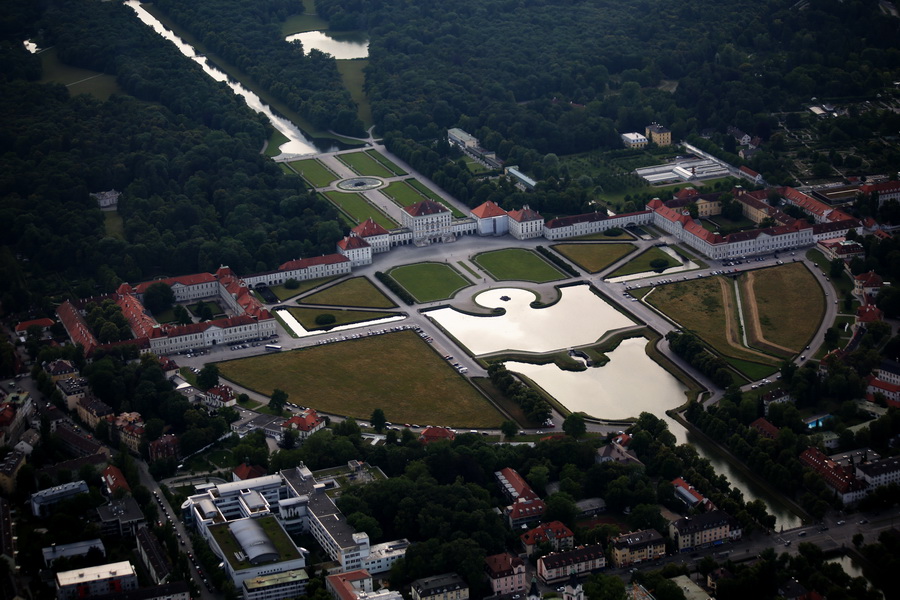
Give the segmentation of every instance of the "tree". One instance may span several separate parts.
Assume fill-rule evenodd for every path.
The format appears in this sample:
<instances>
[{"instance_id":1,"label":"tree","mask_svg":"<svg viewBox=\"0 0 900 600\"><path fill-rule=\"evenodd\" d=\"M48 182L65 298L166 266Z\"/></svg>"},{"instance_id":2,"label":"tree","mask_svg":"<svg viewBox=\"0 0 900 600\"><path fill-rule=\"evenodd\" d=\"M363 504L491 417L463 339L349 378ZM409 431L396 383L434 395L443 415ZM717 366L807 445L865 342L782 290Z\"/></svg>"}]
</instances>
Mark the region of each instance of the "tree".
<instances>
[{"instance_id":1,"label":"tree","mask_svg":"<svg viewBox=\"0 0 900 600\"><path fill-rule=\"evenodd\" d=\"M175 300L174 292L168 284L164 282L157 282L150 285L144 293L143 302L144 306L155 315L157 315L169 309Z\"/></svg>"},{"instance_id":2,"label":"tree","mask_svg":"<svg viewBox=\"0 0 900 600\"><path fill-rule=\"evenodd\" d=\"M181 304L176 304L173 311L176 322L180 325L186 325L191 323L192 319L188 310Z\"/></svg>"},{"instance_id":3,"label":"tree","mask_svg":"<svg viewBox=\"0 0 900 600\"><path fill-rule=\"evenodd\" d=\"M275 414L280 415L283 411L288 399L288 394L282 390L278 389L275 389L272 394L269 401L268 406Z\"/></svg>"},{"instance_id":4,"label":"tree","mask_svg":"<svg viewBox=\"0 0 900 600\"><path fill-rule=\"evenodd\" d=\"M197 384L199 388L205 391L210 389L219 385L219 368L214 364L211 363L206 365L202 368L197 376Z\"/></svg>"},{"instance_id":5,"label":"tree","mask_svg":"<svg viewBox=\"0 0 900 600\"><path fill-rule=\"evenodd\" d=\"M387 421L384 412L381 408L374 409L370 418L371 424L377 433L381 433L384 429L386 425Z\"/></svg>"},{"instance_id":6,"label":"tree","mask_svg":"<svg viewBox=\"0 0 900 600\"><path fill-rule=\"evenodd\" d=\"M840 277L844 271L845 264L842 258L836 258L829 262L829 273L831 278L836 279Z\"/></svg>"},{"instance_id":7,"label":"tree","mask_svg":"<svg viewBox=\"0 0 900 600\"><path fill-rule=\"evenodd\" d=\"M291 450L295 448L297 444L298 435L297 431L291 429L287 429L284 433L282 438L281 447L286 450Z\"/></svg>"},{"instance_id":8,"label":"tree","mask_svg":"<svg viewBox=\"0 0 900 600\"><path fill-rule=\"evenodd\" d=\"M205 302L201 302L198 307L197 313L201 321L208 321L213 319L213 314L212 309L209 303Z\"/></svg>"},{"instance_id":9,"label":"tree","mask_svg":"<svg viewBox=\"0 0 900 600\"><path fill-rule=\"evenodd\" d=\"M657 258L650 261L649 266L656 272L661 272L668 268L669 264L669 260L665 258Z\"/></svg>"},{"instance_id":10,"label":"tree","mask_svg":"<svg viewBox=\"0 0 900 600\"><path fill-rule=\"evenodd\" d=\"M576 439L577 439L585 434L587 430L586 424L583 416L579 413L570 413L565 419L562 426L563 431L568 435Z\"/></svg>"},{"instance_id":11,"label":"tree","mask_svg":"<svg viewBox=\"0 0 900 600\"><path fill-rule=\"evenodd\" d=\"M505 420L501 425L500 429L502 433L506 439L511 439L515 437L518 431L518 427L515 422L509 420Z\"/></svg>"}]
</instances>

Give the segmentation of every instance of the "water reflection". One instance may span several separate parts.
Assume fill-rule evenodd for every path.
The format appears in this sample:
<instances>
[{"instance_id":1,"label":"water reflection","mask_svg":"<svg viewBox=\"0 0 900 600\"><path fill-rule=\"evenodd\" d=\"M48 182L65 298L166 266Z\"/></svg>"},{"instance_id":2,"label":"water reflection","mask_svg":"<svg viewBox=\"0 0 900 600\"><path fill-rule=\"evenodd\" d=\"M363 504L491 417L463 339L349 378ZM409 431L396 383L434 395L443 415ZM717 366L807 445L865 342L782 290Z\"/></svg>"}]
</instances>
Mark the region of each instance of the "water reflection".
<instances>
[{"instance_id":1,"label":"water reflection","mask_svg":"<svg viewBox=\"0 0 900 600\"><path fill-rule=\"evenodd\" d=\"M608 331L634 325L635 323L594 294L586 284L560 288L561 299L551 307L536 309L529 307L537 296L528 290L513 288L493 289L480 294L474 299L478 304L489 308L502 307L507 311L503 316L491 317L467 315L451 308L433 310L425 313L450 332L475 355L506 350L545 352L593 343Z\"/></svg>"},{"instance_id":2,"label":"water reflection","mask_svg":"<svg viewBox=\"0 0 900 600\"><path fill-rule=\"evenodd\" d=\"M166 28L154 17L143 8L137 0L126 0L125 4L131 7L136 13L139 19L161 36L175 44L181 53L199 64L205 73L217 81L225 83L237 94L242 97L251 108L265 115L272 124L274 128L290 140L279 147L282 153L302 155L339 150L340 146L331 140L311 140L292 122L278 114L255 94L220 70L210 65L204 56L196 54L195 49Z\"/></svg>"},{"instance_id":3,"label":"water reflection","mask_svg":"<svg viewBox=\"0 0 900 600\"><path fill-rule=\"evenodd\" d=\"M684 403L686 388L674 377L649 358L645 351L647 338L624 339L617 348L607 354L610 360L606 365L577 372L560 370L555 364L538 365L511 361L505 363L507 369L527 376L572 412L582 412L601 419L623 419L637 416L642 412L649 412L657 415ZM634 373L641 373L637 379Z\"/></svg>"},{"instance_id":4,"label":"water reflection","mask_svg":"<svg viewBox=\"0 0 900 600\"><path fill-rule=\"evenodd\" d=\"M339 35L317 31L309 31L291 35L285 38L287 42L300 41L305 52L314 49L330 55L339 60L368 58L368 40L365 35L348 33Z\"/></svg>"}]
</instances>

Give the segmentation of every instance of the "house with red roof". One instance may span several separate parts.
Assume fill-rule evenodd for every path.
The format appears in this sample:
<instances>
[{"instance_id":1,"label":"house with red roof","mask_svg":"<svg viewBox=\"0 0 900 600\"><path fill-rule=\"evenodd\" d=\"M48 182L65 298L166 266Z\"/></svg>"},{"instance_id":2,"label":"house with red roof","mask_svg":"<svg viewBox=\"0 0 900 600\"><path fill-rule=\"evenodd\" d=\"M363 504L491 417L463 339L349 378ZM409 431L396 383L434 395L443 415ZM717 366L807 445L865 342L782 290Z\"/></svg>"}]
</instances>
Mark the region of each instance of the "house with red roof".
<instances>
[{"instance_id":1,"label":"house with red roof","mask_svg":"<svg viewBox=\"0 0 900 600\"><path fill-rule=\"evenodd\" d=\"M389 231L369 217L364 221L351 229L351 234L359 237L365 240L371 247L373 253L388 252L391 248L391 235Z\"/></svg>"},{"instance_id":2,"label":"house with red roof","mask_svg":"<svg viewBox=\"0 0 900 600\"><path fill-rule=\"evenodd\" d=\"M739 174L753 183L758 185L762 185L765 183L763 178L761 174L745 166L741 166L739 170Z\"/></svg>"},{"instance_id":3,"label":"house with red roof","mask_svg":"<svg viewBox=\"0 0 900 600\"><path fill-rule=\"evenodd\" d=\"M509 232L508 212L492 201L487 201L470 211L470 216L476 220L476 231L478 235L485 236L495 236L504 235Z\"/></svg>"},{"instance_id":4,"label":"house with red roof","mask_svg":"<svg viewBox=\"0 0 900 600\"><path fill-rule=\"evenodd\" d=\"M572 549L574 546L574 534L566 525L559 521L553 521L549 523L543 523L521 535L520 540L524 549L526 554L531 555L536 551L539 544L547 544L551 547L553 551L563 551Z\"/></svg>"},{"instance_id":5,"label":"house with red roof","mask_svg":"<svg viewBox=\"0 0 900 600\"><path fill-rule=\"evenodd\" d=\"M213 409L218 409L224 407L232 407L238 402L233 388L225 384L221 384L207 390L201 394L201 400L203 404Z\"/></svg>"},{"instance_id":6,"label":"house with red roof","mask_svg":"<svg viewBox=\"0 0 900 600\"><path fill-rule=\"evenodd\" d=\"M298 442L302 443L311 435L325 427L325 422L313 408L307 408L285 421L281 426L285 429L289 429L295 431L298 435Z\"/></svg>"},{"instance_id":7,"label":"house with red roof","mask_svg":"<svg viewBox=\"0 0 900 600\"><path fill-rule=\"evenodd\" d=\"M109 465L104 470L102 474L102 478L107 494L111 496L120 490L126 493L131 493L130 487L120 469L113 465Z\"/></svg>"},{"instance_id":8,"label":"house with red roof","mask_svg":"<svg viewBox=\"0 0 900 600\"><path fill-rule=\"evenodd\" d=\"M590 213L552 218L543 225L543 236L550 240L562 239L600 233L612 228L625 228L649 224L653 215L648 211L642 211L609 216L604 212L596 211Z\"/></svg>"},{"instance_id":9,"label":"house with red roof","mask_svg":"<svg viewBox=\"0 0 900 600\"><path fill-rule=\"evenodd\" d=\"M176 302L182 302L201 299L218 295L218 281L212 273L198 273L138 283L130 292L135 294L141 302L144 294L149 287L160 282L167 284L174 293Z\"/></svg>"},{"instance_id":10,"label":"house with red roof","mask_svg":"<svg viewBox=\"0 0 900 600\"><path fill-rule=\"evenodd\" d=\"M860 306L857 310L856 321L860 324L875 322L884 320L882 311L874 305L866 305L864 306Z\"/></svg>"},{"instance_id":11,"label":"house with red roof","mask_svg":"<svg viewBox=\"0 0 900 600\"><path fill-rule=\"evenodd\" d=\"M867 377L866 399L871 402L876 402L876 395L883 397L889 407L893 407L900 408L900 385L880 379L873 374Z\"/></svg>"},{"instance_id":12,"label":"house with red roof","mask_svg":"<svg viewBox=\"0 0 900 600\"><path fill-rule=\"evenodd\" d=\"M875 298L883 285L883 278L873 271L869 271L858 275L854 277L854 294L867 302Z\"/></svg>"},{"instance_id":13,"label":"house with red roof","mask_svg":"<svg viewBox=\"0 0 900 600\"><path fill-rule=\"evenodd\" d=\"M451 429L442 427L426 427L420 434L419 439L424 445L439 441L453 441L455 438L455 434Z\"/></svg>"},{"instance_id":14,"label":"house with red roof","mask_svg":"<svg viewBox=\"0 0 900 600\"><path fill-rule=\"evenodd\" d=\"M351 235L343 237L337 244L338 252L349 259L351 263L351 267L357 267L371 264L373 252L371 247L367 241L361 237L351 233Z\"/></svg>"},{"instance_id":15,"label":"house with red roof","mask_svg":"<svg viewBox=\"0 0 900 600\"><path fill-rule=\"evenodd\" d=\"M52 319L46 318L29 320L18 323L15 327L15 332L16 336L22 339L26 337L28 329L31 327L39 327L42 334L46 334L55 322Z\"/></svg>"},{"instance_id":16,"label":"house with red roof","mask_svg":"<svg viewBox=\"0 0 900 600\"><path fill-rule=\"evenodd\" d=\"M158 439L150 442L148 448L150 461L152 461L169 458L178 458L180 454L180 449L178 439L176 435L170 433L162 436Z\"/></svg>"},{"instance_id":17,"label":"house with red roof","mask_svg":"<svg viewBox=\"0 0 900 600\"><path fill-rule=\"evenodd\" d=\"M900 181L885 181L885 182L866 184L860 187L860 192L870 195L877 192L879 207L885 202L891 200L896 200L900 201Z\"/></svg>"},{"instance_id":18,"label":"house with red roof","mask_svg":"<svg viewBox=\"0 0 900 600\"><path fill-rule=\"evenodd\" d=\"M258 465L249 465L246 463L242 463L232 471L233 482L254 479L265 476L268 474L266 469Z\"/></svg>"},{"instance_id":19,"label":"house with red roof","mask_svg":"<svg viewBox=\"0 0 900 600\"><path fill-rule=\"evenodd\" d=\"M868 491L866 482L856 477L855 470L852 466L845 466L835 461L816 448L811 446L802 452L799 457L800 462L821 475L827 484L836 494L840 496L844 504L852 504L866 495Z\"/></svg>"},{"instance_id":20,"label":"house with red roof","mask_svg":"<svg viewBox=\"0 0 900 600\"><path fill-rule=\"evenodd\" d=\"M542 500L524 480L518 472L510 468L505 468L495 473L495 477L498 481L504 495L513 503L505 508L504 515L507 519L511 528L515 529L522 526L541 521L546 510L546 505Z\"/></svg>"},{"instance_id":21,"label":"house with red roof","mask_svg":"<svg viewBox=\"0 0 900 600\"><path fill-rule=\"evenodd\" d=\"M526 569L524 560L509 553L504 553L485 557L485 569L494 595L510 594L523 591L526 585Z\"/></svg>"},{"instance_id":22,"label":"house with red roof","mask_svg":"<svg viewBox=\"0 0 900 600\"><path fill-rule=\"evenodd\" d=\"M509 224L509 232L515 238L520 240L529 239L541 236L543 234L544 218L536 211L526 205L519 209L508 212Z\"/></svg>"},{"instance_id":23,"label":"house with red roof","mask_svg":"<svg viewBox=\"0 0 900 600\"><path fill-rule=\"evenodd\" d=\"M281 264L276 270L258 273L242 277L245 284L251 288L266 286L282 285L290 279L302 281L326 277L331 277L349 274L351 270L351 264L348 258L339 253L335 253L321 256L302 259L295 259Z\"/></svg>"},{"instance_id":24,"label":"house with red roof","mask_svg":"<svg viewBox=\"0 0 900 600\"><path fill-rule=\"evenodd\" d=\"M713 510L715 507L711 502L691 485L680 476L672 481L674 487L675 497L682 502L690 509L696 508L705 511Z\"/></svg>"},{"instance_id":25,"label":"house with red roof","mask_svg":"<svg viewBox=\"0 0 900 600\"><path fill-rule=\"evenodd\" d=\"M755 430L763 437L773 440L777 439L780 430L773 424L763 417L760 417L751 423L750 427Z\"/></svg>"}]
</instances>

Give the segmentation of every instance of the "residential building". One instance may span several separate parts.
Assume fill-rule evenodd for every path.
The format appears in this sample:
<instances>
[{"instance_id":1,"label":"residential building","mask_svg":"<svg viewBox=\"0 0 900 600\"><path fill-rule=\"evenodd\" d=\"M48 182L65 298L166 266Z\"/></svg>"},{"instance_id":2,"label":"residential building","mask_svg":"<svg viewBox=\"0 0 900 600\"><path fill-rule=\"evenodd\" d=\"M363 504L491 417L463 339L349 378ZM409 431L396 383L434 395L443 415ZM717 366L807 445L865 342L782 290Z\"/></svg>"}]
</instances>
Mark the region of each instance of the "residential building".
<instances>
[{"instance_id":1,"label":"residential building","mask_svg":"<svg viewBox=\"0 0 900 600\"><path fill-rule=\"evenodd\" d=\"M133 566L127 561L120 562L56 573L57 600L80 600L95 597L106 594L119 594L138 588L138 579Z\"/></svg>"},{"instance_id":2,"label":"residential building","mask_svg":"<svg viewBox=\"0 0 900 600\"><path fill-rule=\"evenodd\" d=\"M879 207L885 202L892 200L896 200L900 201L900 181L883 181L885 182L866 184L861 186L859 191L865 194L877 194Z\"/></svg>"},{"instance_id":3,"label":"residential building","mask_svg":"<svg viewBox=\"0 0 900 600\"><path fill-rule=\"evenodd\" d=\"M602 545L589 545L576 548L566 551L550 553L538 559L537 564L537 576L545 584L555 584L565 580L573 575L582 576L586 574L595 572L606 567L606 559Z\"/></svg>"},{"instance_id":4,"label":"residential building","mask_svg":"<svg viewBox=\"0 0 900 600\"><path fill-rule=\"evenodd\" d=\"M108 465L103 471L101 479L106 489L107 495L114 496L116 492L131 493L130 487L125 479L124 475L119 468L113 465Z\"/></svg>"},{"instance_id":5,"label":"residential building","mask_svg":"<svg viewBox=\"0 0 900 600\"><path fill-rule=\"evenodd\" d=\"M881 459L862 462L856 465L856 475L867 483L870 489L894 483L900 483L900 457L890 457Z\"/></svg>"},{"instance_id":6,"label":"residential building","mask_svg":"<svg viewBox=\"0 0 900 600\"><path fill-rule=\"evenodd\" d=\"M861 244L855 241L851 241L841 237L823 240L817 242L816 246L829 260L840 259L846 261L858 256L864 256L865 250Z\"/></svg>"},{"instance_id":7,"label":"residential building","mask_svg":"<svg viewBox=\"0 0 900 600\"><path fill-rule=\"evenodd\" d=\"M77 412L77 407L80 400L90 393L90 389L86 378L73 378L61 379L55 383L63 397L67 408L71 412Z\"/></svg>"},{"instance_id":8,"label":"residential building","mask_svg":"<svg viewBox=\"0 0 900 600\"><path fill-rule=\"evenodd\" d=\"M116 416L107 415L106 419L109 425L108 429L110 440L113 445L123 444L132 452L136 454L140 453L140 445L143 438L144 427L144 423L140 414L136 412L124 412Z\"/></svg>"},{"instance_id":9,"label":"residential building","mask_svg":"<svg viewBox=\"0 0 900 600\"><path fill-rule=\"evenodd\" d=\"M91 429L95 428L100 420L112 415L113 411L111 407L98 399L91 396L83 398L79 401L76 407L79 419Z\"/></svg>"},{"instance_id":10,"label":"residential building","mask_svg":"<svg viewBox=\"0 0 900 600\"><path fill-rule=\"evenodd\" d=\"M326 576L326 589L334 600L356 600L360 594L368 594L374 592L372 577L365 569L360 569Z\"/></svg>"},{"instance_id":11,"label":"residential building","mask_svg":"<svg viewBox=\"0 0 900 600\"><path fill-rule=\"evenodd\" d=\"M419 579L412 582L410 589L412 600L467 600L469 596L469 587L457 573L446 573L440 575Z\"/></svg>"},{"instance_id":12,"label":"residential building","mask_svg":"<svg viewBox=\"0 0 900 600\"><path fill-rule=\"evenodd\" d=\"M87 483L83 480L78 480L50 488L33 493L30 499L31 510L33 515L37 517L45 517L49 515L53 506L61 501L79 494L86 494L90 492Z\"/></svg>"},{"instance_id":13,"label":"residential building","mask_svg":"<svg viewBox=\"0 0 900 600\"><path fill-rule=\"evenodd\" d=\"M17 337L24 341L27 335L28 329L31 327L38 327L43 337L55 323L52 319L46 318L40 318L21 322L20 322L15 326L14 331Z\"/></svg>"},{"instance_id":14,"label":"residential building","mask_svg":"<svg viewBox=\"0 0 900 600\"><path fill-rule=\"evenodd\" d=\"M373 250L370 244L363 238L351 232L351 234L342 238L337 244L338 252L349 259L351 263L351 267L357 267L367 265L372 263Z\"/></svg>"},{"instance_id":15,"label":"residential building","mask_svg":"<svg viewBox=\"0 0 900 600\"><path fill-rule=\"evenodd\" d=\"M109 449L92 438L73 429L67 423L63 422L56 426L55 433L56 437L65 451L72 455L79 457L89 456L93 454L102 454L109 458Z\"/></svg>"},{"instance_id":16,"label":"residential building","mask_svg":"<svg viewBox=\"0 0 900 600\"><path fill-rule=\"evenodd\" d=\"M45 567L51 567L58 558L69 557L84 556L93 549L103 557L106 558L106 549L101 539L95 538L96 539L87 540L65 544L54 544L50 546L42 548L42 554Z\"/></svg>"},{"instance_id":17,"label":"residential building","mask_svg":"<svg viewBox=\"0 0 900 600\"><path fill-rule=\"evenodd\" d=\"M635 466L643 466L643 463L629 450L619 443L614 440L598 449L594 460L598 463L610 462L612 461Z\"/></svg>"},{"instance_id":18,"label":"residential building","mask_svg":"<svg viewBox=\"0 0 900 600\"><path fill-rule=\"evenodd\" d=\"M678 552L722 544L726 542L741 539L741 527L735 519L723 511L717 509L709 512L679 519L669 524L670 537L674 540Z\"/></svg>"},{"instance_id":19,"label":"residential building","mask_svg":"<svg viewBox=\"0 0 900 600\"><path fill-rule=\"evenodd\" d=\"M779 429L762 416L751 423L750 427L754 429L763 437L773 440L777 439L779 433Z\"/></svg>"},{"instance_id":20,"label":"residential building","mask_svg":"<svg viewBox=\"0 0 900 600\"><path fill-rule=\"evenodd\" d=\"M10 501L0 495L0 556L6 561L7 565L11 572L15 572L17 557L17 547L16 522L12 517Z\"/></svg>"},{"instance_id":21,"label":"residential building","mask_svg":"<svg viewBox=\"0 0 900 600\"><path fill-rule=\"evenodd\" d=\"M516 529L535 522L540 522L546 510L546 505L541 499L515 470L510 468L505 468L495 473L504 495L513 503L505 508L504 513L511 528Z\"/></svg>"},{"instance_id":22,"label":"residential building","mask_svg":"<svg viewBox=\"0 0 900 600\"><path fill-rule=\"evenodd\" d=\"M48 374L54 383L62 379L68 379L78 377L78 370L71 361L63 359L59 359L48 363L44 363L43 366L44 371Z\"/></svg>"},{"instance_id":23,"label":"residential building","mask_svg":"<svg viewBox=\"0 0 900 600\"><path fill-rule=\"evenodd\" d=\"M91 467L98 473L102 471L108 463L108 457L102 453L97 453L57 463L44 467L37 472L38 480L45 474L52 481L58 480L60 473L66 473L63 477L66 481L76 478L83 467Z\"/></svg>"},{"instance_id":24,"label":"residential building","mask_svg":"<svg viewBox=\"0 0 900 600\"><path fill-rule=\"evenodd\" d=\"M613 554L612 559L616 567L621 568L663 557L665 553L665 543L662 537L656 530L648 529L623 534L611 540Z\"/></svg>"},{"instance_id":25,"label":"residential building","mask_svg":"<svg viewBox=\"0 0 900 600\"><path fill-rule=\"evenodd\" d=\"M672 141L671 135L671 131L659 124L654 122L646 126L645 131L645 137L651 142L661 147L671 145Z\"/></svg>"},{"instance_id":26,"label":"residential building","mask_svg":"<svg viewBox=\"0 0 900 600\"><path fill-rule=\"evenodd\" d=\"M160 438L149 443L148 449L150 461L154 461L169 458L178 458L180 453L177 435L169 433L162 436Z\"/></svg>"},{"instance_id":27,"label":"residential building","mask_svg":"<svg viewBox=\"0 0 900 600\"><path fill-rule=\"evenodd\" d=\"M631 132L627 133L624 133L620 136L624 146L630 149L638 149L646 147L649 142L648 137L636 132Z\"/></svg>"},{"instance_id":28,"label":"residential building","mask_svg":"<svg viewBox=\"0 0 900 600\"><path fill-rule=\"evenodd\" d=\"M306 440L313 434L321 430L325 427L325 422L313 408L305 408L285 421L281 426L286 430L294 431L297 435L297 442L302 443Z\"/></svg>"},{"instance_id":29,"label":"residential building","mask_svg":"<svg viewBox=\"0 0 900 600\"><path fill-rule=\"evenodd\" d=\"M525 563L522 559L509 553L503 553L486 557L486 572L490 583L491 589L495 595L510 594L524 590L526 585L525 577L526 573Z\"/></svg>"},{"instance_id":30,"label":"residential building","mask_svg":"<svg viewBox=\"0 0 900 600\"><path fill-rule=\"evenodd\" d=\"M190 600L189 586L186 582L180 581L160 585L118 592L94 597L93 600Z\"/></svg>"},{"instance_id":31,"label":"residential building","mask_svg":"<svg viewBox=\"0 0 900 600\"><path fill-rule=\"evenodd\" d=\"M868 493L868 484L863 480L858 478L853 467L849 465L845 466L825 455L815 447L809 447L800 454L799 459L801 463L817 472L822 476L826 483L842 500L847 505L855 503Z\"/></svg>"},{"instance_id":32,"label":"residential building","mask_svg":"<svg viewBox=\"0 0 900 600\"><path fill-rule=\"evenodd\" d=\"M777 388L768 392L762 396L762 402L763 400L765 414L768 415L770 405L774 403L789 402L794 402L794 400L788 391L782 388Z\"/></svg>"},{"instance_id":33,"label":"residential building","mask_svg":"<svg viewBox=\"0 0 900 600\"><path fill-rule=\"evenodd\" d=\"M519 209L508 212L509 224L509 231L512 236L519 240L529 239L541 236L543 234L544 220L542 216L536 211L526 205Z\"/></svg>"},{"instance_id":34,"label":"residential building","mask_svg":"<svg viewBox=\"0 0 900 600\"><path fill-rule=\"evenodd\" d=\"M552 551L563 551L572 549L574 546L574 534L566 525L559 521L553 521L549 523L543 523L521 535L520 539L526 554L531 555L537 550L540 545L547 544Z\"/></svg>"},{"instance_id":35,"label":"residential building","mask_svg":"<svg viewBox=\"0 0 900 600\"><path fill-rule=\"evenodd\" d=\"M19 472L26 462L26 456L25 452L16 449L7 454L0 463L0 489L6 496L10 496L15 490L16 486L16 478Z\"/></svg>"},{"instance_id":36,"label":"residential building","mask_svg":"<svg viewBox=\"0 0 900 600\"><path fill-rule=\"evenodd\" d=\"M154 583L159 584L165 583L171 575L172 571L172 566L169 560L169 556L156 537L145 525L138 528L136 538L137 552L143 564Z\"/></svg>"},{"instance_id":37,"label":"residential building","mask_svg":"<svg viewBox=\"0 0 900 600\"><path fill-rule=\"evenodd\" d=\"M267 476L267 470L259 465L248 465L247 463L243 463L235 468L232 473L232 481L240 481L259 478Z\"/></svg>"},{"instance_id":38,"label":"residential building","mask_svg":"<svg viewBox=\"0 0 900 600\"><path fill-rule=\"evenodd\" d=\"M692 486L686 482L683 478L680 477L673 480L672 483L675 489L675 497L685 504L688 509L710 510L715 507L706 497L701 494Z\"/></svg>"},{"instance_id":39,"label":"residential building","mask_svg":"<svg viewBox=\"0 0 900 600\"><path fill-rule=\"evenodd\" d=\"M455 434L451 429L442 427L428 427L423 429L418 439L424 444L427 444L439 441L453 441L455 438Z\"/></svg>"},{"instance_id":40,"label":"residential building","mask_svg":"<svg viewBox=\"0 0 900 600\"><path fill-rule=\"evenodd\" d=\"M132 537L136 536L138 528L146 523L142 510L136 500L130 495L118 500L113 500L108 504L97 508L97 516L100 522L101 535L115 537Z\"/></svg>"},{"instance_id":41,"label":"residential building","mask_svg":"<svg viewBox=\"0 0 900 600\"><path fill-rule=\"evenodd\" d=\"M206 406L214 410L225 407L234 407L237 403L237 398L233 388L225 384L219 384L201 393L201 402Z\"/></svg>"}]
</instances>

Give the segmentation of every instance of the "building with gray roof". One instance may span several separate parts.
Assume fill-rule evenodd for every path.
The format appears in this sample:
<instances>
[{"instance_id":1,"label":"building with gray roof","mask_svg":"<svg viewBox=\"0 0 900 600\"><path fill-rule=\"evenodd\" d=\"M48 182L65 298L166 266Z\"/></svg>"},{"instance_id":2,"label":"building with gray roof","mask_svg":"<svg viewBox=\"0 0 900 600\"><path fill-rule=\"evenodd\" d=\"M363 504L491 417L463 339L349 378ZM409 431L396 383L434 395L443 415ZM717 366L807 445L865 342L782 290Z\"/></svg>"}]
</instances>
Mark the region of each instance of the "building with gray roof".
<instances>
[{"instance_id":1,"label":"building with gray roof","mask_svg":"<svg viewBox=\"0 0 900 600\"><path fill-rule=\"evenodd\" d=\"M47 517L51 511L52 506L61 501L79 494L87 494L89 490L87 483L83 480L79 480L46 489L32 494L30 501L31 509L34 516L41 517Z\"/></svg>"}]
</instances>

